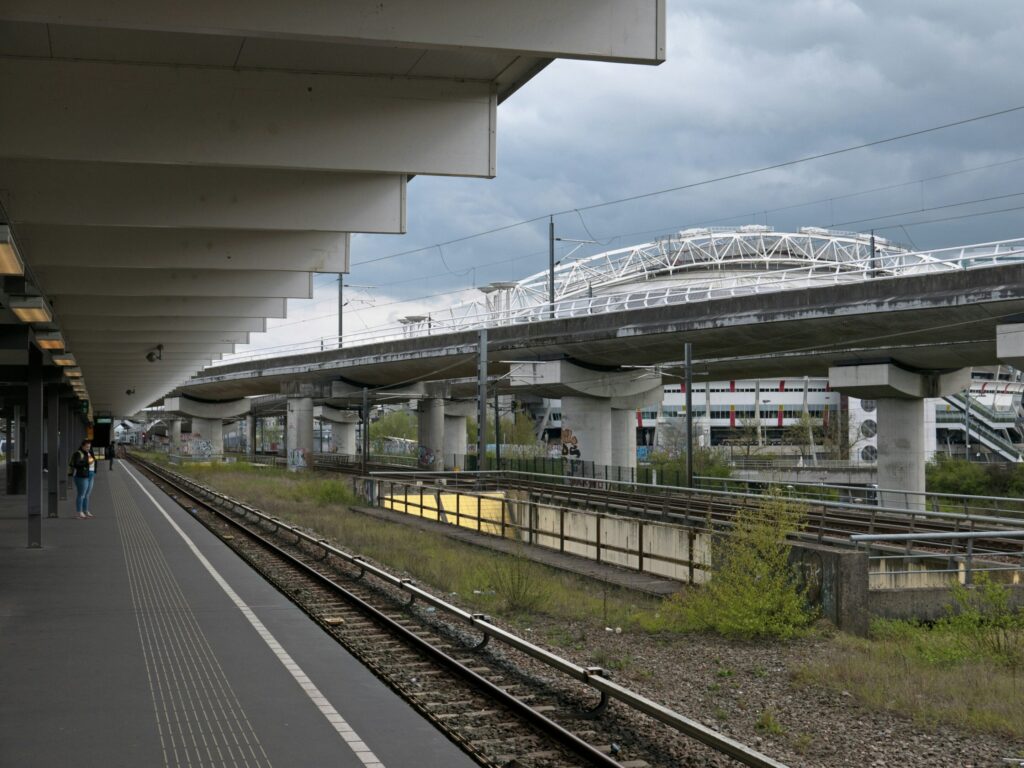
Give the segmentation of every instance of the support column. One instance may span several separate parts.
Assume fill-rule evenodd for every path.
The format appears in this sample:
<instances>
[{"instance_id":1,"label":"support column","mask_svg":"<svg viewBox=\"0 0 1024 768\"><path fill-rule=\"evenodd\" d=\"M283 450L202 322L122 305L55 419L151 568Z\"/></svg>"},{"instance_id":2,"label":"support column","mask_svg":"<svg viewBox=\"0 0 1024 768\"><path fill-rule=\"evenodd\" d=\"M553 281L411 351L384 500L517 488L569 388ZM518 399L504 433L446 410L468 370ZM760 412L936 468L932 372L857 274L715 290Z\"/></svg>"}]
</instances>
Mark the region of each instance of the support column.
<instances>
[{"instance_id":1,"label":"support column","mask_svg":"<svg viewBox=\"0 0 1024 768\"><path fill-rule=\"evenodd\" d=\"M636 415L636 410L629 410L611 409L611 464L628 470L621 479L627 480L631 479L632 471L637 466Z\"/></svg>"},{"instance_id":2,"label":"support column","mask_svg":"<svg viewBox=\"0 0 1024 768\"><path fill-rule=\"evenodd\" d=\"M209 439L211 451L211 455L216 456L222 455L224 451L223 444L223 424L222 420L218 418L207 420L209 427Z\"/></svg>"},{"instance_id":3,"label":"support column","mask_svg":"<svg viewBox=\"0 0 1024 768\"><path fill-rule=\"evenodd\" d=\"M357 429L357 422L347 423L331 422L335 448L338 454L349 456L355 456L357 452L357 443L356 439Z\"/></svg>"},{"instance_id":4,"label":"support column","mask_svg":"<svg viewBox=\"0 0 1024 768\"><path fill-rule=\"evenodd\" d=\"M170 450L172 454L181 454L181 433L182 421L179 419L174 419L170 421Z\"/></svg>"},{"instance_id":5,"label":"support column","mask_svg":"<svg viewBox=\"0 0 1024 768\"><path fill-rule=\"evenodd\" d=\"M200 457L208 457L223 454L223 428L222 421L218 418L209 419L205 418L193 417L191 421L191 451L193 456ZM180 421L179 423L179 440L180 438Z\"/></svg>"},{"instance_id":6,"label":"support column","mask_svg":"<svg viewBox=\"0 0 1024 768\"><path fill-rule=\"evenodd\" d=\"M309 397L294 397L287 400L286 438L288 469L293 472L312 465L314 427L313 422L313 400Z\"/></svg>"},{"instance_id":7,"label":"support column","mask_svg":"<svg viewBox=\"0 0 1024 768\"><path fill-rule=\"evenodd\" d=\"M468 442L467 417L463 416L444 414L444 423L443 456L444 469L456 469L461 470L465 469L465 457Z\"/></svg>"},{"instance_id":8,"label":"support column","mask_svg":"<svg viewBox=\"0 0 1024 768\"><path fill-rule=\"evenodd\" d=\"M254 414L248 414L245 419L246 431L246 454L251 459L255 457L256 451L256 418Z\"/></svg>"},{"instance_id":9,"label":"support column","mask_svg":"<svg viewBox=\"0 0 1024 768\"><path fill-rule=\"evenodd\" d=\"M59 418L60 404L58 384L54 383L46 385L46 456L47 478L47 517L52 518L58 517L58 507L59 479L63 473L62 466L59 461Z\"/></svg>"},{"instance_id":10,"label":"support column","mask_svg":"<svg viewBox=\"0 0 1024 768\"><path fill-rule=\"evenodd\" d=\"M577 459L603 467L612 464L612 411L609 399L605 398L573 396L563 396L561 402L563 447L570 460Z\"/></svg>"},{"instance_id":11,"label":"support column","mask_svg":"<svg viewBox=\"0 0 1024 768\"><path fill-rule=\"evenodd\" d=\"M442 471L444 467L444 437L445 431L444 402L443 398L426 398L419 401L417 406L418 422L418 467L423 470L432 471Z\"/></svg>"},{"instance_id":12,"label":"support column","mask_svg":"<svg viewBox=\"0 0 1024 768\"><path fill-rule=\"evenodd\" d=\"M41 548L41 518L43 487L42 451L43 425L43 395L41 351L31 342L28 346L27 404L26 440L27 444L26 473L28 539L27 544L29 548Z\"/></svg>"},{"instance_id":13,"label":"support column","mask_svg":"<svg viewBox=\"0 0 1024 768\"><path fill-rule=\"evenodd\" d=\"M944 374L910 371L892 364L869 364L867 365L834 367L829 369L829 381L832 389L854 397L876 400L878 409L878 482L881 506L920 511L925 509L925 398L938 397L960 391L970 384L970 374L966 369Z\"/></svg>"},{"instance_id":14,"label":"support column","mask_svg":"<svg viewBox=\"0 0 1024 768\"><path fill-rule=\"evenodd\" d=\"M71 413L71 403L67 400L61 400L59 410L59 458L58 462L59 472L58 499L62 501L67 499L68 485L68 476L67 469L70 457L70 448L72 440L70 431Z\"/></svg>"},{"instance_id":15,"label":"support column","mask_svg":"<svg viewBox=\"0 0 1024 768\"><path fill-rule=\"evenodd\" d=\"M925 399L877 398L878 420L878 485L881 490L880 501L882 506L923 510L925 486L925 454L924 423ZM908 493L888 492L883 489L900 489Z\"/></svg>"}]
</instances>

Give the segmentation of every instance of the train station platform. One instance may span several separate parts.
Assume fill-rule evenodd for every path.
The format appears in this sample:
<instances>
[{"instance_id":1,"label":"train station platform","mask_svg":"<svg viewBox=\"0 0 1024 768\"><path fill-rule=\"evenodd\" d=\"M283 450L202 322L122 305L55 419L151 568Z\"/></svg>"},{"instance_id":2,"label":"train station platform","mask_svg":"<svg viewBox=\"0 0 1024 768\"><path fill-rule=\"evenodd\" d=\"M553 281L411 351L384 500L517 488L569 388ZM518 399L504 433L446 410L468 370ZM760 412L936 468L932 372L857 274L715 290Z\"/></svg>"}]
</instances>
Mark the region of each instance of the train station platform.
<instances>
[{"instance_id":1,"label":"train station platform","mask_svg":"<svg viewBox=\"0 0 1024 768\"><path fill-rule=\"evenodd\" d=\"M72 766L337 766L359 768L390 766L471 766L475 764L179 506L120 460L112 471L102 462L91 500L92 520L73 518L73 498L60 503L60 517L43 519L42 549L26 548L26 496L0 496L0 765L42 768Z\"/></svg>"}]
</instances>

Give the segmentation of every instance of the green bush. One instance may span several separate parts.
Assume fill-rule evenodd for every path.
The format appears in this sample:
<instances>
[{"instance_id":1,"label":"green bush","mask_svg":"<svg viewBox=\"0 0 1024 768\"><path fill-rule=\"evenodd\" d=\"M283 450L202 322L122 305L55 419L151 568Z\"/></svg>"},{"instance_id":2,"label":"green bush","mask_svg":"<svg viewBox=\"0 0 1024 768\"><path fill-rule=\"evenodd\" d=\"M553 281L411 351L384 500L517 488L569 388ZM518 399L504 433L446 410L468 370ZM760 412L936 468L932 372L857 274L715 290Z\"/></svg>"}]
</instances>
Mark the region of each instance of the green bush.
<instances>
[{"instance_id":1,"label":"green bush","mask_svg":"<svg viewBox=\"0 0 1024 768\"><path fill-rule=\"evenodd\" d=\"M939 621L939 628L950 631L964 651L972 657L988 659L1015 669L1024 666L1024 610L1015 610L1010 607L1010 595L1007 587L991 580L987 572L977 574L974 588L968 588L955 581L952 586L952 603L949 616Z\"/></svg>"},{"instance_id":2,"label":"green bush","mask_svg":"<svg viewBox=\"0 0 1024 768\"><path fill-rule=\"evenodd\" d=\"M749 639L757 637L791 637L809 625L814 616L789 564L790 547L786 537L802 527L803 507L791 500L773 495L765 497L760 507L738 511L731 533L715 541L713 555L716 566L709 583L681 603L682 625L692 629L710 630L725 636Z\"/></svg>"}]
</instances>

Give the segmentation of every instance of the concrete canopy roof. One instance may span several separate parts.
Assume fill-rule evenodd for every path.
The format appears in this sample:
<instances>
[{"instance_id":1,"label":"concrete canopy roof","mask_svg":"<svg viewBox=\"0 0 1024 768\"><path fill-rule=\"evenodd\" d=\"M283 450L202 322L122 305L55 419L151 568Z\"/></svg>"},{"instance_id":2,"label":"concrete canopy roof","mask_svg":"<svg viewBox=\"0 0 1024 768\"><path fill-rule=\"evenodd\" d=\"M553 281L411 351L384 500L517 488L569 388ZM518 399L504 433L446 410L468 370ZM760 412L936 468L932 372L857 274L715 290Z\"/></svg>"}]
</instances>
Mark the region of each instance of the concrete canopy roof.
<instances>
[{"instance_id":1,"label":"concrete canopy roof","mask_svg":"<svg viewBox=\"0 0 1024 768\"><path fill-rule=\"evenodd\" d=\"M309 297L312 272L347 272L351 232L400 233L405 229L406 182L414 173L494 177L496 106L556 57L657 64L665 58L665 0L409 0L320 3L309 0L250 0L246 2L71 0L8 0L0 6L0 71L8 120L0 121L0 224L9 224L27 268L25 281L6 281L6 295L45 295L69 350L77 357L94 409L128 415L158 398L201 367L264 328L266 317L284 317L287 298ZM159 347L162 358L150 364L145 356ZM18 321L3 312L0 325Z\"/></svg>"}]
</instances>

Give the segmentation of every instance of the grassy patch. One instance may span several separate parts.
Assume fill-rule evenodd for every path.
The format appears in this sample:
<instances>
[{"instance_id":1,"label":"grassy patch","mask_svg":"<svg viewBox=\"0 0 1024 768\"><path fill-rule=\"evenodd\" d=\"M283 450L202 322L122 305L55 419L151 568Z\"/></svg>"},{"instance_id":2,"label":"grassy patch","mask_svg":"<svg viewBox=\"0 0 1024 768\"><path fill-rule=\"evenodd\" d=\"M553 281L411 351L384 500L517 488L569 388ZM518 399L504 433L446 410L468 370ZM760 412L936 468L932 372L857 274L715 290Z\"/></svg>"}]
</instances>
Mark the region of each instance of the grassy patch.
<instances>
[{"instance_id":1,"label":"grassy patch","mask_svg":"<svg viewBox=\"0 0 1024 768\"><path fill-rule=\"evenodd\" d=\"M952 587L949 617L929 625L903 621L875 620L872 625L871 639L839 637L826 657L798 671L796 679L849 692L869 707L899 712L927 725L946 725L1024 739L1024 679L1024 612L1009 610L1007 589L987 580L983 573L974 589L968 590L956 584Z\"/></svg>"},{"instance_id":2,"label":"grassy patch","mask_svg":"<svg viewBox=\"0 0 1024 768\"><path fill-rule=\"evenodd\" d=\"M240 462L231 464L184 464L174 469L280 519L312 530L347 550L367 556L434 588L458 596L460 602L482 612L518 621L535 612L570 621L584 621L607 626L637 627L657 623L653 618L661 605L658 600L600 584L540 565L523 557L510 557L448 539L439 533L427 532L375 519L347 509L354 500L347 485L335 475L313 472L290 473L281 468L255 467ZM579 637L568 633L550 639L571 646L579 643Z\"/></svg>"}]
</instances>

